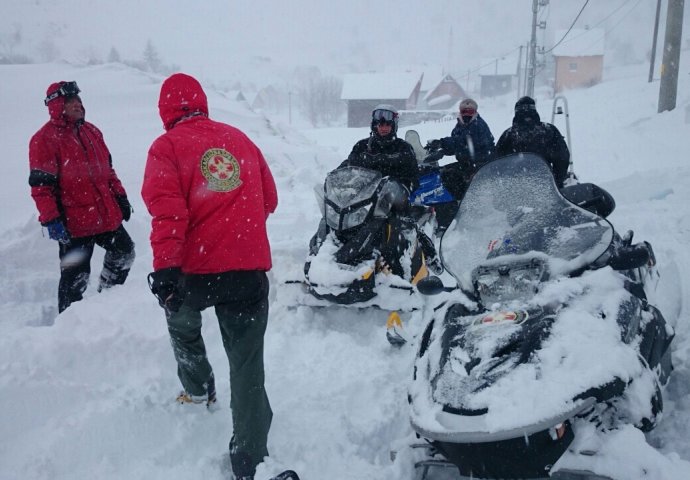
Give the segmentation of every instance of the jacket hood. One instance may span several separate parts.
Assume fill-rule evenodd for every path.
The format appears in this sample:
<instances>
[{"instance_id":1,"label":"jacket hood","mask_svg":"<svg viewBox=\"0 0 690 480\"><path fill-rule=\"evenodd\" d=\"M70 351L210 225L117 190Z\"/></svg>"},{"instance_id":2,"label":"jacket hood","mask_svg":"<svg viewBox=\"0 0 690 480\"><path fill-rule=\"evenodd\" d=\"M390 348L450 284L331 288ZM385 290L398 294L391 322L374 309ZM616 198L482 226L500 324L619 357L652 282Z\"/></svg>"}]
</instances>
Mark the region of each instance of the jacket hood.
<instances>
[{"instance_id":1,"label":"jacket hood","mask_svg":"<svg viewBox=\"0 0 690 480\"><path fill-rule=\"evenodd\" d=\"M167 78L162 84L158 103L159 113L166 131L171 129L178 122L183 118L197 113L201 113L208 116L208 109L207 98L199 82L191 76L181 73L176 73Z\"/></svg>"}]
</instances>

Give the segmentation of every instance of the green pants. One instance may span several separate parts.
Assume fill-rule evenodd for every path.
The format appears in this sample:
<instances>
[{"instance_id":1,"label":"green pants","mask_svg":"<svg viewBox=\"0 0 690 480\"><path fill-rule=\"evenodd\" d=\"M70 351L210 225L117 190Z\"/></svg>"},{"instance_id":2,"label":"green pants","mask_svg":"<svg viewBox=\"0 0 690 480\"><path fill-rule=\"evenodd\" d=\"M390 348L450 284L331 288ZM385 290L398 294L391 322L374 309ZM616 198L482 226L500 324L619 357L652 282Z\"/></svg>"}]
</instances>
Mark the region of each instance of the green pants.
<instances>
[{"instance_id":1,"label":"green pants","mask_svg":"<svg viewBox=\"0 0 690 480\"><path fill-rule=\"evenodd\" d=\"M174 353L178 366L178 376L185 390L192 395L207 395L206 386L212 374L201 332L201 311L213 305L217 316L224 346L229 362L231 389L231 406L234 434L233 442L238 450L248 455L255 467L267 454L267 438L272 418L272 412L264 385L264 365L263 360L264 338L268 316L268 281L264 272L228 272L218 275L198 275L188 276L185 281L188 294L184 304L179 311L168 318L168 328Z\"/></svg>"}]
</instances>

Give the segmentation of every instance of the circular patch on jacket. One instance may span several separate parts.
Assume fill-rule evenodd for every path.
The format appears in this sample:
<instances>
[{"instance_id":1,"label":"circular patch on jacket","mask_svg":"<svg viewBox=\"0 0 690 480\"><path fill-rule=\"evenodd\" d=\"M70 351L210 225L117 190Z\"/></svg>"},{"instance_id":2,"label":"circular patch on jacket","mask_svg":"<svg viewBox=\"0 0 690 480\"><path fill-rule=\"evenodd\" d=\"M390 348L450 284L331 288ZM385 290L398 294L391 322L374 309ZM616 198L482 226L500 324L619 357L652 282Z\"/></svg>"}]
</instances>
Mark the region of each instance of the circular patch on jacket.
<instances>
[{"instance_id":1,"label":"circular patch on jacket","mask_svg":"<svg viewBox=\"0 0 690 480\"><path fill-rule=\"evenodd\" d=\"M239 163L234 156L224 149L220 148L213 148L206 151L201 159L201 172L208 182L208 188L213 191L224 192L234 190L242 184L240 177L240 168Z\"/></svg>"}]
</instances>

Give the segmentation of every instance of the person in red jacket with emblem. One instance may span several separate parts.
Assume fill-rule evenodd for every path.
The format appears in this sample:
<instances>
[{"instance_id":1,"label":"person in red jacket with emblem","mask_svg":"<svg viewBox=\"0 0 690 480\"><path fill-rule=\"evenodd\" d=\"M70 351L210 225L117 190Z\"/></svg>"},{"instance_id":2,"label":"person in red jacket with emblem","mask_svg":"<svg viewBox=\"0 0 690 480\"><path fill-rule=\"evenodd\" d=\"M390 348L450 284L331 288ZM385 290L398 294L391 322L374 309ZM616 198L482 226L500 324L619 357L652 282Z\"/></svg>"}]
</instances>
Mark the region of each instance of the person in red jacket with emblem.
<instances>
[{"instance_id":1,"label":"person in red jacket with emblem","mask_svg":"<svg viewBox=\"0 0 690 480\"><path fill-rule=\"evenodd\" d=\"M101 132L95 125L85 121L85 112L76 81L52 83L47 89L45 101L51 119L30 139L29 152L31 194L39 211L39 222L47 229L50 238L59 242L61 276L58 289L58 308L61 313L72 303L80 300L87 287L90 273L90 261L96 244L106 250L97 291L125 282L135 257L134 244L121 222L129 220L132 210L125 190L112 167L112 159Z\"/></svg>"},{"instance_id":2,"label":"person in red jacket with emblem","mask_svg":"<svg viewBox=\"0 0 690 480\"><path fill-rule=\"evenodd\" d=\"M268 281L266 273L272 266L266 227L267 217L277 208L277 191L271 172L259 148L240 129L209 119L207 98L199 82L186 74L176 73L162 83L158 107L166 132L155 140L149 150L142 188L142 197L152 217L151 239L154 272L149 275L149 286L166 313L168 328L183 390L177 398L179 403L204 403L208 406L216 401L215 381L201 333L202 310L214 306L230 367L231 387L231 405L234 433L230 443L230 455L234 476L239 479L252 479L257 465L267 454L267 437L273 414L264 386L263 348L268 315Z\"/></svg>"}]
</instances>

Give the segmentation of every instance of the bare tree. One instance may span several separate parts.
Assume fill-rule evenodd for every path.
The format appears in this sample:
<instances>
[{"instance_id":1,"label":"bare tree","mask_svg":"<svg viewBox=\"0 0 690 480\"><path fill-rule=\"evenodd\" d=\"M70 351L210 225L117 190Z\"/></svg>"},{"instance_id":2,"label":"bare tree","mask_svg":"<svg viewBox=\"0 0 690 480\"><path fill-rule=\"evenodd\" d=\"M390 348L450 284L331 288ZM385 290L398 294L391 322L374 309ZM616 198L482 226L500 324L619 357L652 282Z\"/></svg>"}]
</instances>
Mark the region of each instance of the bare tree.
<instances>
[{"instance_id":1,"label":"bare tree","mask_svg":"<svg viewBox=\"0 0 690 480\"><path fill-rule=\"evenodd\" d=\"M119 53L117 49L113 46L111 48L107 58L107 61L111 63L117 63L121 62L121 58Z\"/></svg>"},{"instance_id":2,"label":"bare tree","mask_svg":"<svg viewBox=\"0 0 690 480\"><path fill-rule=\"evenodd\" d=\"M156 73L160 73L162 69L162 63L159 55L157 50L150 39L147 42L145 49L143 53L143 60L145 65L149 71Z\"/></svg>"},{"instance_id":3,"label":"bare tree","mask_svg":"<svg viewBox=\"0 0 690 480\"><path fill-rule=\"evenodd\" d=\"M323 77L319 76L310 77L298 90L300 102L301 110L313 126L315 126L320 123L330 124L339 118L343 111L343 105L340 99L340 95L342 87L342 81L334 77Z\"/></svg>"}]
</instances>

